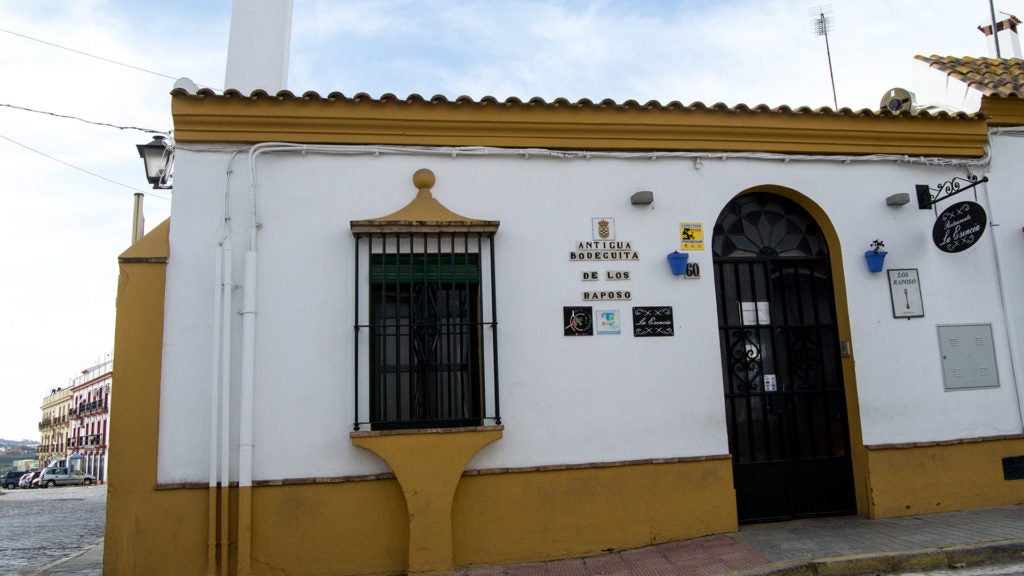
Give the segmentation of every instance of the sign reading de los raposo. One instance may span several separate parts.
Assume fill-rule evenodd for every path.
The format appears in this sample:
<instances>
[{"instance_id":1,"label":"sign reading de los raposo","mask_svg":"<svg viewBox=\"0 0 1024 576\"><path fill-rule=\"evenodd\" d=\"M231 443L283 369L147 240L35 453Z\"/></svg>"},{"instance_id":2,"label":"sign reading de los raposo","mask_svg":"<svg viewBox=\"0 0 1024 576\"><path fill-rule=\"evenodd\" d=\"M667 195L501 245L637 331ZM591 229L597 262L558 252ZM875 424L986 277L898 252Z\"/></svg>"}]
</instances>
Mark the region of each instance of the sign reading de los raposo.
<instances>
[{"instance_id":1,"label":"sign reading de los raposo","mask_svg":"<svg viewBox=\"0 0 1024 576\"><path fill-rule=\"evenodd\" d=\"M971 201L965 201L951 205L940 214L933 227L933 242L942 251L952 253L964 251L974 245L984 233L987 222L987 216L981 205Z\"/></svg>"}]
</instances>

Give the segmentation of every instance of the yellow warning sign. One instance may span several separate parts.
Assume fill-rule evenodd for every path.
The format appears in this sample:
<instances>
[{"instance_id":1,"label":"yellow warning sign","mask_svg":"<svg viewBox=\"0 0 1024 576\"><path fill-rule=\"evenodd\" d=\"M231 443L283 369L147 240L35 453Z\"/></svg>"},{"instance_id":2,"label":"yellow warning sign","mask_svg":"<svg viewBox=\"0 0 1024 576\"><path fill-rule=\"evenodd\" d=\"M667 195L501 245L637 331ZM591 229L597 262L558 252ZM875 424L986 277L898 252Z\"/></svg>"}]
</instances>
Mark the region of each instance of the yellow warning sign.
<instances>
[{"instance_id":1,"label":"yellow warning sign","mask_svg":"<svg viewBox=\"0 0 1024 576\"><path fill-rule=\"evenodd\" d=\"M682 222L680 225L680 249L686 251L704 250L704 243L703 224L700 222Z\"/></svg>"}]
</instances>

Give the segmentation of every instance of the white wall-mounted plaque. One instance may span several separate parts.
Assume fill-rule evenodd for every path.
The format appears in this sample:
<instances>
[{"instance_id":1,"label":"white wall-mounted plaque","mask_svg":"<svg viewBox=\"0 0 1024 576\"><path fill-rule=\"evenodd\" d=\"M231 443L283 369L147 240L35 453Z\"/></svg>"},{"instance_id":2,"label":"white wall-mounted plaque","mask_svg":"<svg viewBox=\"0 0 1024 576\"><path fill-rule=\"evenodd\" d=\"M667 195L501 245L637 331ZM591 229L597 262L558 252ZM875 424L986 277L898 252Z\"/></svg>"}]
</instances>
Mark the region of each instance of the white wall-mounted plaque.
<instances>
[{"instance_id":1,"label":"white wall-mounted plaque","mask_svg":"<svg viewBox=\"0 0 1024 576\"><path fill-rule=\"evenodd\" d=\"M889 269L888 273L891 296L892 308L894 318L911 318L924 316L923 304L918 269Z\"/></svg>"}]
</instances>

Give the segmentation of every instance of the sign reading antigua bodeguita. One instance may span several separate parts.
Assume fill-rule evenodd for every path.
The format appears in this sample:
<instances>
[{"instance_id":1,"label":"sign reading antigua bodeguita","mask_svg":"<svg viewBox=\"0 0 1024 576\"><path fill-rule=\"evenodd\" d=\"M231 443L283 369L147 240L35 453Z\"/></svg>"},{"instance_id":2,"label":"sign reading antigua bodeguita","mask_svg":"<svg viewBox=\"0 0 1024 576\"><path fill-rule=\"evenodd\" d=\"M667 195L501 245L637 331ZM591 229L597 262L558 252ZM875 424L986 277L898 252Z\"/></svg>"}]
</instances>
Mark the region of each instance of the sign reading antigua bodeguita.
<instances>
[{"instance_id":1,"label":"sign reading antigua bodeguita","mask_svg":"<svg viewBox=\"0 0 1024 576\"><path fill-rule=\"evenodd\" d=\"M984 233L987 222L987 216L982 206L975 202L969 201L963 201L950 206L940 214L933 227L933 242L941 250L948 253L954 253L964 251L974 245Z\"/></svg>"},{"instance_id":2,"label":"sign reading antigua bodeguita","mask_svg":"<svg viewBox=\"0 0 1024 576\"><path fill-rule=\"evenodd\" d=\"M570 261L634 261L639 260L637 252L632 249L630 241L597 241L583 241L577 242L576 249L569 254Z\"/></svg>"}]
</instances>

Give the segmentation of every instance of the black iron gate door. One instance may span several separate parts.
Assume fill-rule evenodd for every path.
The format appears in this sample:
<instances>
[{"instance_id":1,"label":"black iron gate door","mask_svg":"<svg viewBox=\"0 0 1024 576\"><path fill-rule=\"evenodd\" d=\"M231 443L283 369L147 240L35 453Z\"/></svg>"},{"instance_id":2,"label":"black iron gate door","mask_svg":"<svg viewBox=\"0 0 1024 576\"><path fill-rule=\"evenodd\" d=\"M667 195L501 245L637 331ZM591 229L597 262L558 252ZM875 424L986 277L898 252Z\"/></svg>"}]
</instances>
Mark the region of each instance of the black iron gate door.
<instances>
[{"instance_id":1,"label":"black iron gate door","mask_svg":"<svg viewBox=\"0 0 1024 576\"><path fill-rule=\"evenodd\" d=\"M728 430L740 522L770 521L799 517L856 513L845 394L843 383L833 287L827 244L813 218L794 202L771 194L757 193L739 197L727 206L717 221L712 238Z\"/></svg>"}]
</instances>

